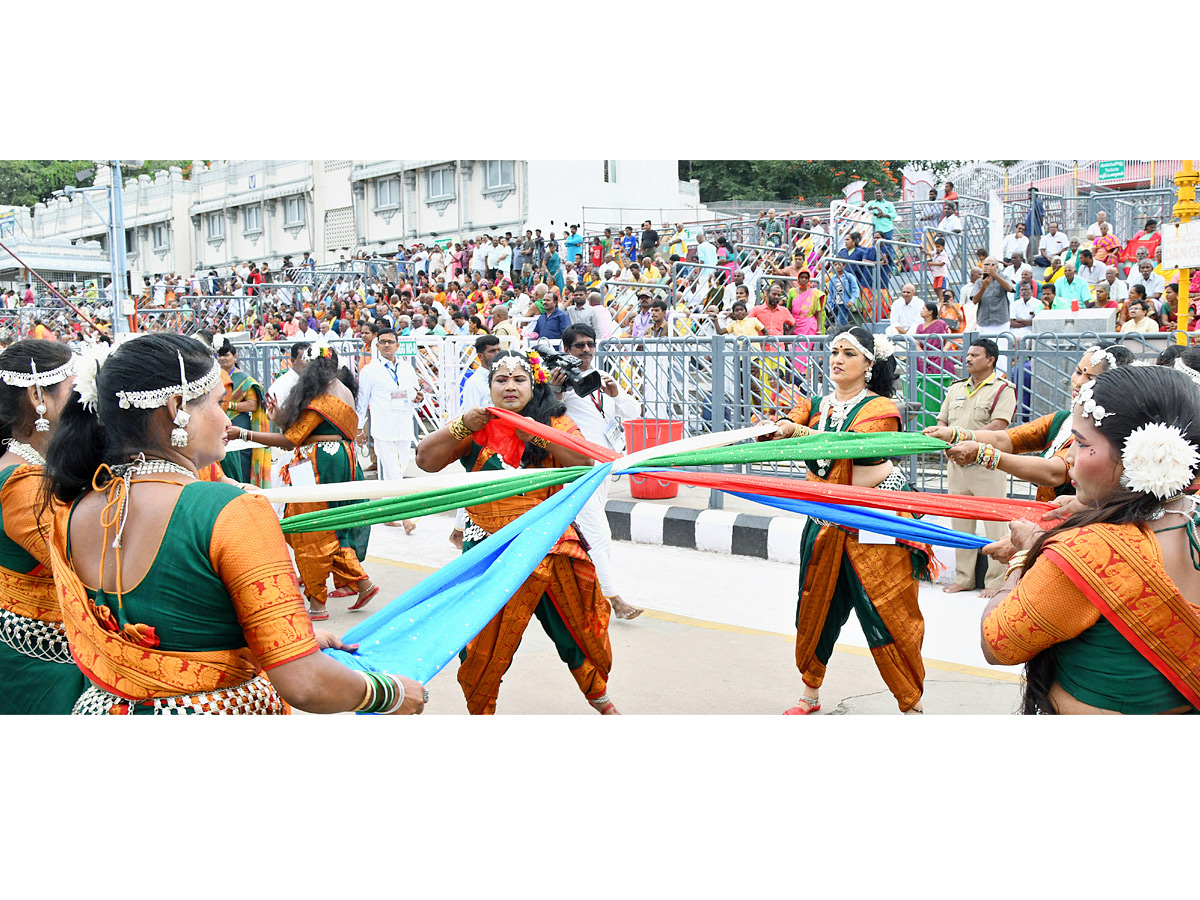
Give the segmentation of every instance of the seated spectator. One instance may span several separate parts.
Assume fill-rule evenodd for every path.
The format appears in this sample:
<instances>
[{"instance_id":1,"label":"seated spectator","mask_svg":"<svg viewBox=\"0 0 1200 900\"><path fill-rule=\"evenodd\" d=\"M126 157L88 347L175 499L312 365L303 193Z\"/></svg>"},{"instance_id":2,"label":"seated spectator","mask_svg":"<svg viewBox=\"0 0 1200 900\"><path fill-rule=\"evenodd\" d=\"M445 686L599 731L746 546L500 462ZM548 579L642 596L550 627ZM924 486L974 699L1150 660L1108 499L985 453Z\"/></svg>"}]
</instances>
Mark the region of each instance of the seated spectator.
<instances>
[{"instance_id":1,"label":"seated spectator","mask_svg":"<svg viewBox=\"0 0 1200 900\"><path fill-rule=\"evenodd\" d=\"M1126 282L1119 279L1117 267L1113 265L1108 265L1105 270L1105 280L1110 298L1120 304L1124 302L1128 297L1128 286Z\"/></svg>"},{"instance_id":2,"label":"seated spectator","mask_svg":"<svg viewBox=\"0 0 1200 900\"><path fill-rule=\"evenodd\" d=\"M1064 266L1068 263L1072 263L1078 271L1080 252L1080 241L1076 238L1071 238L1066 252L1062 254Z\"/></svg>"},{"instance_id":3,"label":"seated spectator","mask_svg":"<svg viewBox=\"0 0 1200 900\"><path fill-rule=\"evenodd\" d=\"M1147 302L1139 299L1130 301L1129 308L1129 318L1120 328L1121 333L1159 333L1159 324L1153 315L1149 311Z\"/></svg>"},{"instance_id":4,"label":"seated spectator","mask_svg":"<svg viewBox=\"0 0 1200 900\"><path fill-rule=\"evenodd\" d=\"M1015 284L1020 280L1020 273L1022 268L1025 264L1023 252L1015 250L1010 264L1003 269L1002 273L1009 282Z\"/></svg>"},{"instance_id":5,"label":"seated spectator","mask_svg":"<svg viewBox=\"0 0 1200 900\"><path fill-rule=\"evenodd\" d=\"M1069 246L1069 240L1066 235L1058 230L1057 223L1051 220L1047 222L1047 233L1041 236L1038 248L1039 254L1033 261L1035 265L1050 266L1053 259L1061 254Z\"/></svg>"},{"instance_id":6,"label":"seated spectator","mask_svg":"<svg viewBox=\"0 0 1200 900\"><path fill-rule=\"evenodd\" d=\"M1094 286L1105 280L1106 267L1101 263L1094 261L1092 250L1084 248L1080 253L1080 261L1076 268L1078 275L1090 285Z\"/></svg>"},{"instance_id":7,"label":"seated spectator","mask_svg":"<svg viewBox=\"0 0 1200 900\"><path fill-rule=\"evenodd\" d=\"M1109 291L1107 282L1101 282L1095 289L1094 300L1091 307L1101 309L1114 308L1119 308L1118 302L1111 298Z\"/></svg>"},{"instance_id":8,"label":"seated spectator","mask_svg":"<svg viewBox=\"0 0 1200 900\"><path fill-rule=\"evenodd\" d=\"M1107 213L1103 210L1098 210L1096 221L1088 227L1085 237L1089 240L1094 241L1105 233L1104 226L1107 226L1107 230L1111 233L1111 226L1107 221Z\"/></svg>"},{"instance_id":9,"label":"seated spectator","mask_svg":"<svg viewBox=\"0 0 1200 900\"><path fill-rule=\"evenodd\" d=\"M910 283L904 285L901 290L901 298L893 302L891 310L890 323L885 330L885 334L908 334L914 331L921 322L921 311L926 303L916 296L916 286Z\"/></svg>"},{"instance_id":10,"label":"seated spectator","mask_svg":"<svg viewBox=\"0 0 1200 900\"><path fill-rule=\"evenodd\" d=\"M1145 286L1147 295L1151 299L1157 299L1161 297L1165 289L1165 281L1162 276L1154 273L1152 262L1148 259L1144 259L1139 262L1136 272L1131 272L1127 283L1131 288L1135 285L1140 284Z\"/></svg>"},{"instance_id":11,"label":"seated spectator","mask_svg":"<svg viewBox=\"0 0 1200 900\"><path fill-rule=\"evenodd\" d=\"M1114 263L1119 259L1121 250L1121 243L1117 237L1110 232L1108 223L1101 221L1099 225L1098 234L1093 240L1092 247L1093 255L1098 263L1109 265Z\"/></svg>"},{"instance_id":12,"label":"seated spectator","mask_svg":"<svg viewBox=\"0 0 1200 900\"><path fill-rule=\"evenodd\" d=\"M1025 225L1022 221L1016 224L1014 234L1005 237L1002 252L1005 263L1011 263L1013 252L1020 252L1023 256L1028 253L1029 239L1025 233Z\"/></svg>"},{"instance_id":13,"label":"seated spectator","mask_svg":"<svg viewBox=\"0 0 1200 900\"><path fill-rule=\"evenodd\" d=\"M1158 224L1156 220L1152 218L1146 221L1145 229L1140 230L1134 235L1133 240L1147 242L1155 251L1161 243L1162 239L1162 234L1158 230ZM1150 255L1153 255L1152 250Z\"/></svg>"},{"instance_id":14,"label":"seated spectator","mask_svg":"<svg viewBox=\"0 0 1200 900\"><path fill-rule=\"evenodd\" d=\"M1064 277L1056 283L1056 289L1059 301L1066 307L1076 310L1086 308L1092 301L1091 285L1078 276L1075 265L1071 263L1064 263Z\"/></svg>"}]
</instances>

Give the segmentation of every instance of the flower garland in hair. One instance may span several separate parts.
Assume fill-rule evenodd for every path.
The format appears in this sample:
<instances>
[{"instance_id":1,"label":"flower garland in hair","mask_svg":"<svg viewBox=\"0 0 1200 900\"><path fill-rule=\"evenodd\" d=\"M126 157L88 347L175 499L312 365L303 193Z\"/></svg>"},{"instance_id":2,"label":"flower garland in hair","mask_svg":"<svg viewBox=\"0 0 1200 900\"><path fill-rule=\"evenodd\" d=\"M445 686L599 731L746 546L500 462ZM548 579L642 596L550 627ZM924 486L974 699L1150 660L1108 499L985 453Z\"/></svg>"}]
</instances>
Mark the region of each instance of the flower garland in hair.
<instances>
[{"instance_id":1,"label":"flower garland in hair","mask_svg":"<svg viewBox=\"0 0 1200 900\"><path fill-rule=\"evenodd\" d=\"M882 334L878 334L874 336L874 355L876 360L881 359L886 359L892 357L898 348L889 338Z\"/></svg>"},{"instance_id":2,"label":"flower garland in hair","mask_svg":"<svg viewBox=\"0 0 1200 900\"><path fill-rule=\"evenodd\" d=\"M1129 490L1151 494L1161 500L1175 497L1192 482L1193 473L1200 462L1200 451L1185 438L1180 428L1159 423L1147 423L1133 431L1126 440L1122 453L1124 472L1122 482Z\"/></svg>"},{"instance_id":3,"label":"flower garland in hair","mask_svg":"<svg viewBox=\"0 0 1200 900\"><path fill-rule=\"evenodd\" d=\"M1106 362L1107 366L1106 371L1117 368L1117 362L1115 356L1110 350L1106 349L1099 345L1094 345L1084 354L1093 366L1102 361Z\"/></svg>"},{"instance_id":4,"label":"flower garland in hair","mask_svg":"<svg viewBox=\"0 0 1200 900\"><path fill-rule=\"evenodd\" d=\"M1072 405L1081 408L1085 417L1089 417L1093 419L1098 428L1105 417L1114 414L1106 409L1093 398L1094 382L1089 382L1081 388Z\"/></svg>"},{"instance_id":5,"label":"flower garland in hair","mask_svg":"<svg viewBox=\"0 0 1200 900\"><path fill-rule=\"evenodd\" d=\"M535 383L540 384L546 384L549 380L549 376L546 369L543 364L541 355L536 351L529 351L527 357L532 378Z\"/></svg>"},{"instance_id":6,"label":"flower garland in hair","mask_svg":"<svg viewBox=\"0 0 1200 900\"><path fill-rule=\"evenodd\" d=\"M111 350L111 346L104 341L98 341L85 347L81 353L76 365L76 376L73 390L78 395L83 406L94 415L97 411L98 397L97 381L99 370Z\"/></svg>"},{"instance_id":7,"label":"flower garland in hair","mask_svg":"<svg viewBox=\"0 0 1200 900\"><path fill-rule=\"evenodd\" d=\"M331 358L333 353L332 348L326 339L322 338L309 344L305 349L304 354L307 361L314 361L318 358Z\"/></svg>"}]
</instances>

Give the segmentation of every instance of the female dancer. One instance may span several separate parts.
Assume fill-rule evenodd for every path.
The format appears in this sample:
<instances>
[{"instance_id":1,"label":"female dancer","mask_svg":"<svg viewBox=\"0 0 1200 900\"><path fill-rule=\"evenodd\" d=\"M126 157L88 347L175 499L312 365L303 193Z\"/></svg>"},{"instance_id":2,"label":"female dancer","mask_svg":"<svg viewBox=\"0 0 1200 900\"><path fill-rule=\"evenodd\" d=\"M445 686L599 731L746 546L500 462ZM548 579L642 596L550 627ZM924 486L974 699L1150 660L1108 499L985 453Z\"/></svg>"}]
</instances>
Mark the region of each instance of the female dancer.
<instances>
[{"instance_id":1,"label":"female dancer","mask_svg":"<svg viewBox=\"0 0 1200 900\"><path fill-rule=\"evenodd\" d=\"M1009 565L1021 575L1015 589L986 606L981 625L983 656L1000 666L1026 663L1025 714L1178 713L1200 710L1200 614L1186 598L1200 594L1200 506L1193 485L1200 467L1200 394L1184 374L1162 367L1125 367L1105 372L1078 393L1071 412L1075 441L1066 455L1082 509L1049 533L1042 534L1030 523L1012 523L1013 543L1023 550Z\"/></svg>"},{"instance_id":2,"label":"female dancer","mask_svg":"<svg viewBox=\"0 0 1200 900\"><path fill-rule=\"evenodd\" d=\"M798 705L784 712L788 715L807 715L820 709L819 691L837 638L852 609L857 613L880 673L904 713L920 713L924 672L921 652L925 624L918 606L918 580L929 580L930 552L928 546L902 543L889 545L861 543L857 532L809 517L802 536L800 585L797 619L796 661L806 687ZM901 430L901 417L893 398L896 363L892 343L857 326L840 330L831 343L830 377L836 389L829 396L803 400L779 424L772 440L823 431L894 432ZM887 458L863 460L807 460L807 480L897 490L910 489L900 470Z\"/></svg>"},{"instance_id":3,"label":"female dancer","mask_svg":"<svg viewBox=\"0 0 1200 900\"><path fill-rule=\"evenodd\" d=\"M1051 501L1057 496L1073 493L1065 460L1072 438L1070 410L1061 410L1023 425L1013 426L1003 431L961 431L943 425L925 428L923 433L954 444L944 452L955 462L965 466L981 463L1037 485L1036 500ZM1084 352L1071 377L1072 397L1100 374L1113 368L1131 365L1134 356L1127 348L1117 345L1102 347L1097 345ZM981 450L982 443L1000 452L993 454Z\"/></svg>"},{"instance_id":4,"label":"female dancer","mask_svg":"<svg viewBox=\"0 0 1200 900\"><path fill-rule=\"evenodd\" d=\"M68 346L47 340L20 340L0 354L0 436L5 448L0 463L0 623L0 714L69 714L87 684L71 657L50 570L50 558L46 543L50 515L43 516L44 454L58 424L60 412L69 399L74 380L74 361Z\"/></svg>"},{"instance_id":5,"label":"female dancer","mask_svg":"<svg viewBox=\"0 0 1200 900\"><path fill-rule=\"evenodd\" d=\"M342 379L354 383L348 372L339 366L337 353L327 345L311 343L305 351L306 366L281 407L275 413L275 421L284 431L283 435L228 427L229 436L295 451L293 461L281 467L281 477L285 485L344 483L363 480L354 442L358 424L353 391ZM294 553L309 606L310 617L315 621L327 621L327 581L332 573L337 587L353 585L358 598L349 610L358 612L380 591L360 565L366 554L370 528L365 526L334 531L292 533L285 536ZM287 503L284 516L341 507L347 502Z\"/></svg>"},{"instance_id":6,"label":"female dancer","mask_svg":"<svg viewBox=\"0 0 1200 900\"><path fill-rule=\"evenodd\" d=\"M226 338L216 352L221 368L230 380L224 399L224 407L231 422L235 427L264 432L270 429L264 405L265 395L260 383L237 367L237 350ZM269 487L271 479L271 451L264 449L249 449L227 453L221 466L229 477L241 483L254 485L258 487Z\"/></svg>"},{"instance_id":7,"label":"female dancer","mask_svg":"<svg viewBox=\"0 0 1200 900\"><path fill-rule=\"evenodd\" d=\"M81 360L73 397L47 450L46 479L57 504L49 543L53 573L72 656L92 684L75 704L75 714L287 713L289 704L310 712L362 711L416 713L423 709L423 686L403 677L353 672L317 650L325 645L349 650L330 634L315 634L306 615L276 516L267 500L226 484L197 481L196 471L222 458L226 426L219 366L197 341L177 335L152 333L124 342L101 364L97 358Z\"/></svg>"},{"instance_id":8,"label":"female dancer","mask_svg":"<svg viewBox=\"0 0 1200 900\"><path fill-rule=\"evenodd\" d=\"M504 608L463 651L458 676L471 714L494 714L502 676L507 672L531 616L538 618L590 704L603 714L618 714L606 691L612 656L608 630L610 610L597 582L595 569L572 525ZM549 388L548 376L536 355L504 350L494 358L489 374L493 404L576 436L582 435ZM489 424L495 416L477 406L421 441L417 449L417 464L423 471L436 472L459 460L468 471L499 470L505 466L497 448L497 429ZM499 501L468 507L463 548L465 552L550 496L557 488L545 488ZM588 457L517 430L516 437L526 443L518 463L520 468L547 468L593 464Z\"/></svg>"}]
</instances>

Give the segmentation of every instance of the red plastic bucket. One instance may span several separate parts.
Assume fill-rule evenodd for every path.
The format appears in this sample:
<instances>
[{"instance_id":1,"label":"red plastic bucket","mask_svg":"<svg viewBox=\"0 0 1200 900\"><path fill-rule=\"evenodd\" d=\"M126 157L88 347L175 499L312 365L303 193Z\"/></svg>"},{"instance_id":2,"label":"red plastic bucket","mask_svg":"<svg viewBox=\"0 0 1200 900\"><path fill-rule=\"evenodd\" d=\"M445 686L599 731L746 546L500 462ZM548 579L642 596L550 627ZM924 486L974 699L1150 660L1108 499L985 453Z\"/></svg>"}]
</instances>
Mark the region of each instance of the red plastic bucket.
<instances>
[{"instance_id":1,"label":"red plastic bucket","mask_svg":"<svg viewBox=\"0 0 1200 900\"><path fill-rule=\"evenodd\" d=\"M679 440L683 438L683 423L679 421L658 419L631 419L623 422L628 452L633 452ZM663 499L677 497L679 484L647 476L631 476L631 495L636 499Z\"/></svg>"}]
</instances>

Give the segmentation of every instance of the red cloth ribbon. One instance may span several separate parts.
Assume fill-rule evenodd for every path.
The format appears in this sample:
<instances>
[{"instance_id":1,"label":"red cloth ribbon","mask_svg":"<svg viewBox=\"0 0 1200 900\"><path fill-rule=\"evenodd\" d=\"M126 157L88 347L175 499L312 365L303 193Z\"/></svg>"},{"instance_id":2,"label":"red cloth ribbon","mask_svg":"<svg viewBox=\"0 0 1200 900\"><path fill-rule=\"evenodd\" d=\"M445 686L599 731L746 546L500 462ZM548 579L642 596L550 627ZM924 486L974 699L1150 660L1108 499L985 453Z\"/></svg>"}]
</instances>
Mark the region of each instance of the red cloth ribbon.
<instances>
[{"instance_id":1,"label":"red cloth ribbon","mask_svg":"<svg viewBox=\"0 0 1200 900\"><path fill-rule=\"evenodd\" d=\"M884 510L990 521L1010 521L1016 519L1038 520L1043 513L1053 508L1050 503L1003 498L983 498L959 495L892 491L846 485L826 484L772 476L733 475L717 473L654 471L653 478L689 485L715 488L721 490L844 505L855 505Z\"/></svg>"},{"instance_id":2,"label":"red cloth ribbon","mask_svg":"<svg viewBox=\"0 0 1200 900\"><path fill-rule=\"evenodd\" d=\"M496 417L482 430L476 433L475 441L478 445L490 447L512 466L517 466L524 451L524 443L517 438L515 433L518 429L563 447L574 450L600 462L611 462L620 456L609 448L593 443L527 417L497 407L488 407L488 411Z\"/></svg>"},{"instance_id":3,"label":"red cloth ribbon","mask_svg":"<svg viewBox=\"0 0 1200 900\"><path fill-rule=\"evenodd\" d=\"M1022 519L1038 522L1042 514L1054 508L1050 503L1003 498L983 498L959 495L892 491L846 485L817 483L782 477L661 470L655 469L655 478L691 486L711 487L721 490L844 505L854 505L900 512L990 521L1007 521ZM512 429L505 431L518 446L515 458L518 464L524 446L513 434L517 428L602 462L616 461L620 456L609 449L503 409L488 407L496 417L476 438L477 443L490 445L503 456L500 447L479 436L488 434L489 429Z\"/></svg>"}]
</instances>

